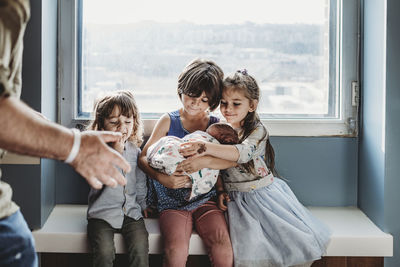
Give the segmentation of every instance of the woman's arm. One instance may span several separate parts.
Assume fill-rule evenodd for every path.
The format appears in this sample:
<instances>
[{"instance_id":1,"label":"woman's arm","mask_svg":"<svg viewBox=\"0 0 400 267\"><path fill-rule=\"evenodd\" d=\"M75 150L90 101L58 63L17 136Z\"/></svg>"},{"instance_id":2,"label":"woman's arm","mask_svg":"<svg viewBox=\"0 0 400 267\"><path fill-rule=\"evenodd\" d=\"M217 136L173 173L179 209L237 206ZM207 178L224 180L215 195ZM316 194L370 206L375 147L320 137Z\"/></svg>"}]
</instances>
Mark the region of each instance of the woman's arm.
<instances>
[{"instance_id":1,"label":"woman's arm","mask_svg":"<svg viewBox=\"0 0 400 267\"><path fill-rule=\"evenodd\" d=\"M189 177L185 175L181 172L176 172L169 176L153 169L148 163L146 154L149 147L163 137L166 136L170 125L170 119L168 114L164 114L159 120L155 126L151 135L144 147L139 157L138 162L140 168L151 178L155 179L163 185L168 188L183 188L188 181L190 181Z\"/></svg>"}]
</instances>

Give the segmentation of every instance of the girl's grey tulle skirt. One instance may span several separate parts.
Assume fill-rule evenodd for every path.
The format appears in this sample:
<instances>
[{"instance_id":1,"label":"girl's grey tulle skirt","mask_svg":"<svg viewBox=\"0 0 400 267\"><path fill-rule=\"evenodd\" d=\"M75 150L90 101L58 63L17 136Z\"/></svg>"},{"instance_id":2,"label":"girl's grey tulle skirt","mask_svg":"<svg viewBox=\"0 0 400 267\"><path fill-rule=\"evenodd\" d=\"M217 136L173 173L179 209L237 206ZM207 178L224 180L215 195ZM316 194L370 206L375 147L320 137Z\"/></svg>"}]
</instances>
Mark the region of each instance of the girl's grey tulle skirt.
<instances>
[{"instance_id":1,"label":"girl's grey tulle skirt","mask_svg":"<svg viewBox=\"0 0 400 267\"><path fill-rule=\"evenodd\" d=\"M273 183L268 186L249 192L230 192L230 196L231 200L228 204L228 216L230 232L234 255L234 263L235 267L267 267L290 266L313 261L321 258L325 251L330 238L331 233L328 227L312 215L297 199L287 184L279 178L275 178Z\"/></svg>"}]
</instances>

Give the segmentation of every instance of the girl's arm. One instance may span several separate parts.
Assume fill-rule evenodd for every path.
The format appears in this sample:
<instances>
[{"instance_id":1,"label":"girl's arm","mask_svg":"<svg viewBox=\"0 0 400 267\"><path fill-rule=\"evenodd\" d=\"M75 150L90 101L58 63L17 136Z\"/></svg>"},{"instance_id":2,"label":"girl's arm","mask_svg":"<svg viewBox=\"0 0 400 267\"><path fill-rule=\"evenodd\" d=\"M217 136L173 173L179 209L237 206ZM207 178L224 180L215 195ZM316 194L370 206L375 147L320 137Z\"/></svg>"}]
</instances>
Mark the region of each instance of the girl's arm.
<instances>
[{"instance_id":1,"label":"girl's arm","mask_svg":"<svg viewBox=\"0 0 400 267\"><path fill-rule=\"evenodd\" d=\"M224 145L212 143L201 141L193 141L182 144L180 152L183 156L196 158L200 156L208 155L222 159L234 161L238 163L244 163L248 162L254 158L254 156L260 154L265 147L265 143L268 138L268 135L264 126L260 123L247 138L243 140L241 144L231 145Z\"/></svg>"},{"instance_id":2,"label":"girl's arm","mask_svg":"<svg viewBox=\"0 0 400 267\"><path fill-rule=\"evenodd\" d=\"M219 170L225 169L238 166L237 165L236 161L231 161L218 158L211 156L200 156L202 157L193 158L189 158L181 162L177 167L177 169L181 169L187 173L191 173L196 172L204 168L208 168L212 169Z\"/></svg>"},{"instance_id":3,"label":"girl's arm","mask_svg":"<svg viewBox=\"0 0 400 267\"><path fill-rule=\"evenodd\" d=\"M236 162L239 158L239 153L235 146L231 145L223 145L204 141L190 141L182 144L181 147L180 152L184 157L188 157L197 158L200 156L204 156L209 155L218 158Z\"/></svg>"},{"instance_id":4,"label":"girl's arm","mask_svg":"<svg viewBox=\"0 0 400 267\"><path fill-rule=\"evenodd\" d=\"M175 174L169 176L157 171L151 167L148 163L146 155L148 148L162 137L166 136L169 129L170 123L170 119L168 114L164 114L159 120L155 126L151 135L149 139L145 145L139 157L138 162L139 167L151 178L155 179L163 185L168 188L183 188L188 181L190 181L189 177L178 172L174 173Z\"/></svg>"}]
</instances>

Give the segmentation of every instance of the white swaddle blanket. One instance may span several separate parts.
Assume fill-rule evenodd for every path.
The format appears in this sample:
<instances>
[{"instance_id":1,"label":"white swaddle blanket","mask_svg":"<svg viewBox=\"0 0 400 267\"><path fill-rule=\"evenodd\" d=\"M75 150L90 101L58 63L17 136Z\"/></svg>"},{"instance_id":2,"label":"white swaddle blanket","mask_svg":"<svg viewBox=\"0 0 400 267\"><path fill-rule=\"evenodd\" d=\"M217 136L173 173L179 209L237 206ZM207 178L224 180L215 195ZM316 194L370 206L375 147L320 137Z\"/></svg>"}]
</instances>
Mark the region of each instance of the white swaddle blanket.
<instances>
[{"instance_id":1,"label":"white swaddle blanket","mask_svg":"<svg viewBox=\"0 0 400 267\"><path fill-rule=\"evenodd\" d=\"M202 140L215 143L219 143L216 139L207 133L202 131L196 131L190 134L189 134L182 138L180 138L173 136L164 136L148 148L147 153L147 159L150 166L169 175L173 174L176 170L178 164L186 159L179 153L180 145L183 143L193 140ZM208 192L210 191L216 182L220 171L207 168L205 168L194 173L188 174L192 183L191 185L192 189L189 199Z\"/></svg>"}]
</instances>

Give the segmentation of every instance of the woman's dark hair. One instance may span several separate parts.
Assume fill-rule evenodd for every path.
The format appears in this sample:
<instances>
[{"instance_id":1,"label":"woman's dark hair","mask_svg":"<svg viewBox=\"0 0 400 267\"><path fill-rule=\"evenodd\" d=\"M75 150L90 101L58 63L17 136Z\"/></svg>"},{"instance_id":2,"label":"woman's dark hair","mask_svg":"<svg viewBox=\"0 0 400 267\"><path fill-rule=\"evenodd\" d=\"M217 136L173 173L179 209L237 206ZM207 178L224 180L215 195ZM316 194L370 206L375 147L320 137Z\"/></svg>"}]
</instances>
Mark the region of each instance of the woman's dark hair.
<instances>
[{"instance_id":1,"label":"woman's dark hair","mask_svg":"<svg viewBox=\"0 0 400 267\"><path fill-rule=\"evenodd\" d=\"M225 90L231 90L243 92L245 97L251 101L251 102L256 100L258 102L260 98L260 90L258 85L256 81L252 76L248 75L247 70L241 70L225 78L223 85ZM258 115L255 110L252 112L248 112L242 123L241 128L242 129L239 133L240 138L240 142L242 142L261 124L264 130L264 134L263 139L268 135L268 131L262 123ZM269 169L275 176L279 176L275 168L275 153L268 136L265 149L264 161ZM249 161L251 162L239 165L247 171L256 174L253 161Z\"/></svg>"},{"instance_id":2,"label":"woman's dark hair","mask_svg":"<svg viewBox=\"0 0 400 267\"><path fill-rule=\"evenodd\" d=\"M195 59L186 66L178 78L178 83L177 92L180 99L183 94L187 95L191 97L197 97L201 96L202 92L204 91L208 99L208 103L210 107L210 111L214 110L218 107L221 97L222 92L223 76L224 75L222 69L212 61L209 60Z\"/></svg>"},{"instance_id":3,"label":"woman's dark hair","mask_svg":"<svg viewBox=\"0 0 400 267\"><path fill-rule=\"evenodd\" d=\"M93 130L104 130L104 125L105 119L109 117L112 113L115 106L119 106L120 114L127 117L133 117L133 130L132 135L127 139L134 143L138 146L140 146L143 140L143 128L138 109L133 95L130 91L125 90L121 90L112 92L101 98L96 101L94 108L94 115L95 119L88 127L88 129Z\"/></svg>"}]
</instances>

